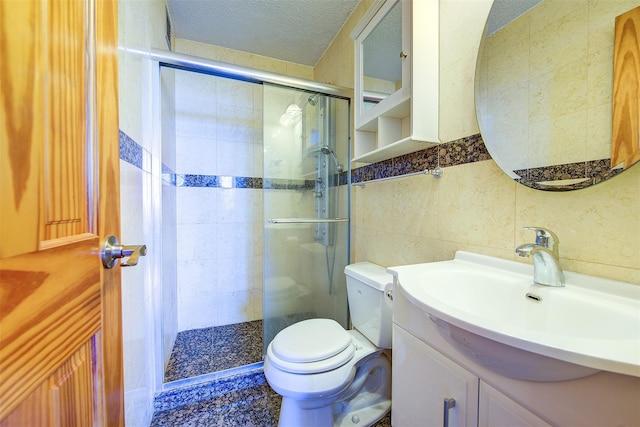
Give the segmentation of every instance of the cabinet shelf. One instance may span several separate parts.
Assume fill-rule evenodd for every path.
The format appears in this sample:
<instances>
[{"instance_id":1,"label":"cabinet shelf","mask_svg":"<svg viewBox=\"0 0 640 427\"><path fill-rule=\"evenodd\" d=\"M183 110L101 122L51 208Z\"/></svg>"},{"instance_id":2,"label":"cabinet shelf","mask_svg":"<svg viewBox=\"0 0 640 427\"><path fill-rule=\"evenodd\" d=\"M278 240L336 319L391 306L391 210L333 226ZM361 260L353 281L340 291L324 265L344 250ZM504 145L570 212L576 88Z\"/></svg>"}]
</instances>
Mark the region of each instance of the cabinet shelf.
<instances>
[{"instance_id":1,"label":"cabinet shelf","mask_svg":"<svg viewBox=\"0 0 640 427\"><path fill-rule=\"evenodd\" d=\"M352 159L352 162L372 163L381 161L422 150L437 145L437 143L417 140L410 137L408 137L395 142L357 156Z\"/></svg>"}]
</instances>

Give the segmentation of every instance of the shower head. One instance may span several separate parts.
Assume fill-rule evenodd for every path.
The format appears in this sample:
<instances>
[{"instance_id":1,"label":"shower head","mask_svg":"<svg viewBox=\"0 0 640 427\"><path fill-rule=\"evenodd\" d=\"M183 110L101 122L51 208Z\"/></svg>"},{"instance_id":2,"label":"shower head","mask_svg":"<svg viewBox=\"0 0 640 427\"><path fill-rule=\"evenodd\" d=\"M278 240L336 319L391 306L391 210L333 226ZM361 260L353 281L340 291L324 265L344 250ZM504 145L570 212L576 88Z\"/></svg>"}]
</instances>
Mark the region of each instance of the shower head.
<instances>
[{"instance_id":1,"label":"shower head","mask_svg":"<svg viewBox=\"0 0 640 427\"><path fill-rule=\"evenodd\" d=\"M312 94L314 95L310 95L307 100L310 105L312 106L316 106L318 101L319 95L320 94Z\"/></svg>"},{"instance_id":2,"label":"shower head","mask_svg":"<svg viewBox=\"0 0 640 427\"><path fill-rule=\"evenodd\" d=\"M343 172L343 166L339 164L337 157L335 153L329 146L325 145L323 145L320 149L321 154L329 155L332 157L335 163L337 172Z\"/></svg>"}]
</instances>

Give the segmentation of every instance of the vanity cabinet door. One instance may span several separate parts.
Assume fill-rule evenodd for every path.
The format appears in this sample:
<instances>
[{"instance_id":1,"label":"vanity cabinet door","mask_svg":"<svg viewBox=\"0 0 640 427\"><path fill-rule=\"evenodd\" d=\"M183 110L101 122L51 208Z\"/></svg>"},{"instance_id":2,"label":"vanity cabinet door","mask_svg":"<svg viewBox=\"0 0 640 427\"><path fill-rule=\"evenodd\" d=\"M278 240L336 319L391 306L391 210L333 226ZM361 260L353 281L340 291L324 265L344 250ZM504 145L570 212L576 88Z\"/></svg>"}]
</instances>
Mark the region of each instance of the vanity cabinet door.
<instances>
[{"instance_id":1,"label":"vanity cabinet door","mask_svg":"<svg viewBox=\"0 0 640 427\"><path fill-rule=\"evenodd\" d=\"M550 425L494 388L480 380L479 412L478 421L478 427L546 427Z\"/></svg>"},{"instance_id":2,"label":"vanity cabinet door","mask_svg":"<svg viewBox=\"0 0 640 427\"><path fill-rule=\"evenodd\" d=\"M394 427L435 426L442 426L445 418L445 399L455 399L455 406L448 410L448 426L473 426L477 425L478 378L401 328L394 324L393 334L392 393L393 398L392 423Z\"/></svg>"}]
</instances>

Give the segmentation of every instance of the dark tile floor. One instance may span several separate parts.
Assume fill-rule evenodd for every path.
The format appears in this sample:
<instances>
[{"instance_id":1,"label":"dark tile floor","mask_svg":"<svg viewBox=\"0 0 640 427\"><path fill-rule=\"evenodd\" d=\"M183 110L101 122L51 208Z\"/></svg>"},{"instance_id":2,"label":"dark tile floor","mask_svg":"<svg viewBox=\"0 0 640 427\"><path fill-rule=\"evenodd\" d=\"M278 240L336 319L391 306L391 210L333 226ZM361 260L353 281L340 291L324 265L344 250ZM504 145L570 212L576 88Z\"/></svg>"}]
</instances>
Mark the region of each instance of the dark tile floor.
<instances>
[{"instance_id":1,"label":"dark tile floor","mask_svg":"<svg viewBox=\"0 0 640 427\"><path fill-rule=\"evenodd\" d=\"M168 410L155 413L151 425L152 427L161 426L229 426L264 427L277 426L280 403L280 397L265 383L260 385L245 389L232 391L222 395L187 404Z\"/></svg>"},{"instance_id":2,"label":"dark tile floor","mask_svg":"<svg viewBox=\"0 0 640 427\"><path fill-rule=\"evenodd\" d=\"M155 413L150 427L171 426L216 426L233 427L237 426L248 427L277 427L278 421L281 399L266 383L242 390L236 390L217 397L210 398L180 406L173 409ZM388 414L373 427L391 427L391 418Z\"/></svg>"},{"instance_id":3,"label":"dark tile floor","mask_svg":"<svg viewBox=\"0 0 640 427\"><path fill-rule=\"evenodd\" d=\"M281 399L267 384L261 369L254 370L250 372L216 380L206 383L183 387L170 391L164 392L157 396L154 403L155 411L151 427L162 426L211 426L276 427L278 421ZM262 320L237 324L179 332L165 375L165 383L255 363L262 361ZM390 413L374 426L377 427L391 427Z\"/></svg>"}]
</instances>

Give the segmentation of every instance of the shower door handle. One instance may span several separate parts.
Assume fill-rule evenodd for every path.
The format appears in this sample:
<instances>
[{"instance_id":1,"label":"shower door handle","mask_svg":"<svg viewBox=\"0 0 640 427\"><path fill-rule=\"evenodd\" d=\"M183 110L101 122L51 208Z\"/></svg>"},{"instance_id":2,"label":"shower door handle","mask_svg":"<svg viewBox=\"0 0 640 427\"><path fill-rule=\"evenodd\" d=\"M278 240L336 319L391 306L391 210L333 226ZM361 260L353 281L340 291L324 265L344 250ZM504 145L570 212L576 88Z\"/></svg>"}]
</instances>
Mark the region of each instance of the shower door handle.
<instances>
[{"instance_id":1,"label":"shower door handle","mask_svg":"<svg viewBox=\"0 0 640 427\"><path fill-rule=\"evenodd\" d=\"M273 224L299 224L306 223L310 224L321 223L330 223L349 222L349 218L269 218L266 222Z\"/></svg>"}]
</instances>

